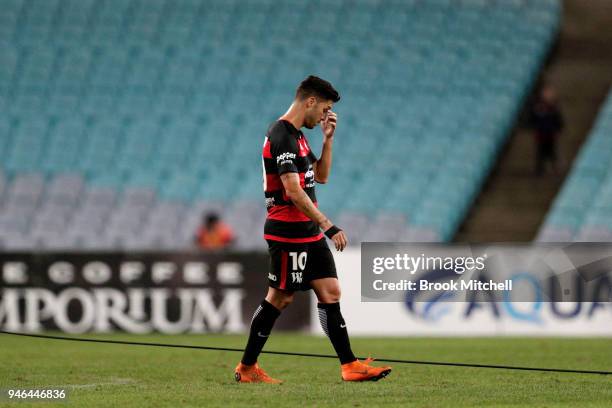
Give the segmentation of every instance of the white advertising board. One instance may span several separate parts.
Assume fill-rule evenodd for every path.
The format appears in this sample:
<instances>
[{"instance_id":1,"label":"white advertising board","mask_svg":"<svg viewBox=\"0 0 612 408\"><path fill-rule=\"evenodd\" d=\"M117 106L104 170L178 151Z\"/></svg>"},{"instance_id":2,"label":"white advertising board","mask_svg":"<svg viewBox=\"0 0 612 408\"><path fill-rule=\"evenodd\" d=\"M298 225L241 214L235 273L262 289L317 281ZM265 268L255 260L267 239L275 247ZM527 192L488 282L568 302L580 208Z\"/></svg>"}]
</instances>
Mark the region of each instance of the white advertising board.
<instances>
[{"instance_id":1,"label":"white advertising board","mask_svg":"<svg viewBox=\"0 0 612 408\"><path fill-rule=\"evenodd\" d=\"M376 336L496 336L500 335L515 336L612 336L612 303L574 302L499 302L495 303L441 302L422 302L410 304L406 302L361 302L361 262L359 249L349 249L342 253L334 252L342 292L341 309L351 335ZM316 300L313 293L312 333L323 334L318 321L316 309Z\"/></svg>"}]
</instances>

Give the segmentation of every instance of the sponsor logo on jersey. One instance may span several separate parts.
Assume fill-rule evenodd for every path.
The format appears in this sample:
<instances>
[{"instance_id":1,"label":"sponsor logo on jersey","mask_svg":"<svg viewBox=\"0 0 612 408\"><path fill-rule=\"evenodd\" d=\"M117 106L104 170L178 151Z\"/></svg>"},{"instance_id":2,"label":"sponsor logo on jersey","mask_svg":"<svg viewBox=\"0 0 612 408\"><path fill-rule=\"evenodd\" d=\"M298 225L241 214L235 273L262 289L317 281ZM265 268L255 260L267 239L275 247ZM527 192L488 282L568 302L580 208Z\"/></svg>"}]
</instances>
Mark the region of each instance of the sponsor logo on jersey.
<instances>
[{"instance_id":1,"label":"sponsor logo on jersey","mask_svg":"<svg viewBox=\"0 0 612 408\"><path fill-rule=\"evenodd\" d=\"M292 282L295 283L302 283L302 272L292 272L291 274L292 278Z\"/></svg>"},{"instance_id":2,"label":"sponsor logo on jersey","mask_svg":"<svg viewBox=\"0 0 612 408\"><path fill-rule=\"evenodd\" d=\"M281 164L290 163L296 158L296 153L286 152L277 156L277 164Z\"/></svg>"}]
</instances>

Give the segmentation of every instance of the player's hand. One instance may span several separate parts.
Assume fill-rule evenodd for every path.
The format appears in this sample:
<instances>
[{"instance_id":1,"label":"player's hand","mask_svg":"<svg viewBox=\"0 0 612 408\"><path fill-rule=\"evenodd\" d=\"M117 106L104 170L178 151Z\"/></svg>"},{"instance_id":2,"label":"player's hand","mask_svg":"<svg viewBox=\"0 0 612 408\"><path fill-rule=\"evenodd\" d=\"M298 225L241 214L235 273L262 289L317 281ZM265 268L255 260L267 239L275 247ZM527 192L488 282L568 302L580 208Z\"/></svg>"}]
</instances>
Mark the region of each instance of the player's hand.
<instances>
[{"instance_id":1,"label":"player's hand","mask_svg":"<svg viewBox=\"0 0 612 408\"><path fill-rule=\"evenodd\" d=\"M331 139L334 135L336 127L337 121L337 115L334 111L329 110L324 118L321 122L321 126L325 139Z\"/></svg>"},{"instance_id":2,"label":"player's hand","mask_svg":"<svg viewBox=\"0 0 612 408\"><path fill-rule=\"evenodd\" d=\"M340 230L339 232L332 236L331 240L333 241L335 246L336 250L341 251L343 251L347 245L348 244L348 240L344 231Z\"/></svg>"}]
</instances>

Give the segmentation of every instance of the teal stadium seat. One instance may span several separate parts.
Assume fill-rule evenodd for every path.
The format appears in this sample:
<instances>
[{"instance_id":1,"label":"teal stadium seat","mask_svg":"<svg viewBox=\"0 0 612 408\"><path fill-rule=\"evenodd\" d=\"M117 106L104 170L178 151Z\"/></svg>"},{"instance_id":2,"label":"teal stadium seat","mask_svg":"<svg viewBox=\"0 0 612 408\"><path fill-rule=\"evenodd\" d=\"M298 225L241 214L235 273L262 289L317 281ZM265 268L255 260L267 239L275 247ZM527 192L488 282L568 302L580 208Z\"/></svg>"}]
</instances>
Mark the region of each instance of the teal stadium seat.
<instances>
[{"instance_id":1,"label":"teal stadium seat","mask_svg":"<svg viewBox=\"0 0 612 408\"><path fill-rule=\"evenodd\" d=\"M241 0L4 0L0 9L0 108L9 114L0 121L0 169L9 179L23 172L38 172L49 178L68 172L81 174L89 186L122 189L141 187L155 189L159 200L190 204L205 201L262 201L260 151L267 125L286 110L298 82L311 72L331 80L343 95L342 101L335 108L340 117L331 187L321 186L320 205L332 215L347 210L374 221L385 214L403 214L411 231L424 230L430 238L451 239L470 207L493 164L537 75L557 30L561 8L558 0L523 1L451 0L360 0L352 2ZM600 184L607 180L606 153L612 146L600 136L576 171ZM321 146L320 131L306 132L316 152ZM317 21L307 33L299 27ZM609 132L611 119L598 132Z\"/></svg>"},{"instance_id":2,"label":"teal stadium seat","mask_svg":"<svg viewBox=\"0 0 612 408\"><path fill-rule=\"evenodd\" d=\"M598 116L596 123L587 140L581 149L570 173L566 180L538 234L537 241L554 241L557 236L549 231L556 231L560 225L567 228L570 234L565 240L586 241L612 241L612 167L612 140L610 136L612 129L612 91L608 97Z\"/></svg>"}]
</instances>

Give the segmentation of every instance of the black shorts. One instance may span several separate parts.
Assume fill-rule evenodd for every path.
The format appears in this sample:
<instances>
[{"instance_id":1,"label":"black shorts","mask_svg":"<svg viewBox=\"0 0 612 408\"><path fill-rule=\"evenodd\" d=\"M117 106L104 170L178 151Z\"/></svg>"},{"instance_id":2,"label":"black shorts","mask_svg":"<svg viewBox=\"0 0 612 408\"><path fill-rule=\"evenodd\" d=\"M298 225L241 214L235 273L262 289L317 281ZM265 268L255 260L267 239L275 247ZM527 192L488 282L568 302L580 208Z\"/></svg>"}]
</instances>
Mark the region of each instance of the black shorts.
<instances>
[{"instance_id":1,"label":"black shorts","mask_svg":"<svg viewBox=\"0 0 612 408\"><path fill-rule=\"evenodd\" d=\"M294 291L303 291L311 289L310 282L317 279L332 277L337 278L335 263L331 252L328 246L325 237L317 241L309 243L289 243L267 240L269 248L270 258L270 269L268 274L269 286L279 289Z\"/></svg>"}]
</instances>

